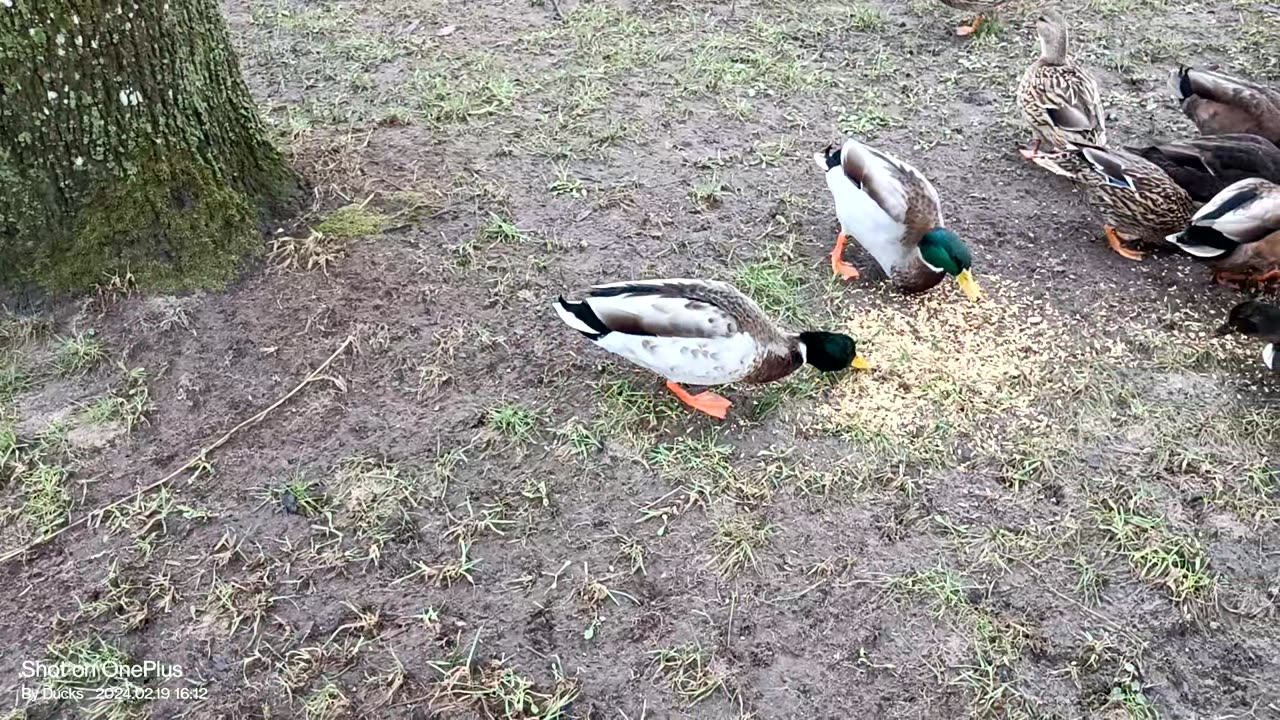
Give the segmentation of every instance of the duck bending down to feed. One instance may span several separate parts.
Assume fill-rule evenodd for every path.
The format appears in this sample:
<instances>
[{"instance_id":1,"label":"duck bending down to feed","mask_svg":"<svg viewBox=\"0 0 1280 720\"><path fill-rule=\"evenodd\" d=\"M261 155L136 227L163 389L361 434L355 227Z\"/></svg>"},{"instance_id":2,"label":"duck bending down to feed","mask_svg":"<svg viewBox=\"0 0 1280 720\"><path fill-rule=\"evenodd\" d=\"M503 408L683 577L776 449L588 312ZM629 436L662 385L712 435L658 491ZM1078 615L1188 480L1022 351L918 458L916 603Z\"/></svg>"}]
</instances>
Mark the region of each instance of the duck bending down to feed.
<instances>
[{"instance_id":1,"label":"duck bending down to feed","mask_svg":"<svg viewBox=\"0 0 1280 720\"><path fill-rule=\"evenodd\" d=\"M921 292L931 289L948 276L955 277L960 288L970 300L980 299L981 291L972 274L972 253L955 233L945 228L938 193L930 181L911 165L886 153L849 138L842 144L833 144L814 156L815 162L824 172L841 226L831 258L833 271L847 280L860 277L857 269L841 260L849 235L872 255L893 284L903 292Z\"/></svg>"},{"instance_id":2,"label":"duck bending down to feed","mask_svg":"<svg viewBox=\"0 0 1280 720\"><path fill-rule=\"evenodd\" d=\"M1122 151L1086 146L1050 153L1034 153L1030 157L1035 163L1055 173L1069 178L1085 190L1090 203L1102 216L1109 246L1118 254L1132 260L1143 260L1143 254L1125 247L1124 240L1135 240L1153 244L1165 244L1170 235L1185 228L1192 215L1193 203L1189 195L1157 166L1138 156Z\"/></svg>"},{"instance_id":3,"label":"duck bending down to feed","mask_svg":"<svg viewBox=\"0 0 1280 720\"><path fill-rule=\"evenodd\" d=\"M1267 343L1262 350L1263 363L1271 370L1275 370L1275 344L1280 342L1280 307L1249 299L1232 308L1226 323L1217 329L1216 334L1221 337L1234 332L1263 340Z\"/></svg>"},{"instance_id":4,"label":"duck bending down to feed","mask_svg":"<svg viewBox=\"0 0 1280 720\"><path fill-rule=\"evenodd\" d=\"M1247 133L1260 136L1280 146L1280 91L1217 72L1182 66L1174 75L1183 113L1193 121L1203 135L1215 135L1231 133Z\"/></svg>"},{"instance_id":5,"label":"duck bending down to feed","mask_svg":"<svg viewBox=\"0 0 1280 720\"><path fill-rule=\"evenodd\" d=\"M1069 58L1068 29L1062 17L1051 11L1045 11L1036 19L1035 26L1041 49L1040 56L1025 72L1017 88L1016 99L1024 119L1033 132L1033 146L1022 154L1027 157L1039 150L1042 142L1059 149L1081 145L1105 147L1107 143L1104 112L1097 83L1089 72Z\"/></svg>"},{"instance_id":6,"label":"duck bending down to feed","mask_svg":"<svg viewBox=\"0 0 1280 720\"><path fill-rule=\"evenodd\" d=\"M818 331L793 333L779 329L753 301L728 283L697 279L666 279L620 282L593 286L574 301L560 297L554 306L563 322L601 347L668 379L667 388L689 407L724 420L731 402L710 391L692 395L681 384L706 386L741 382L759 384L781 380L806 363L824 372L871 367L856 351L855 340L843 334Z\"/></svg>"},{"instance_id":7,"label":"duck bending down to feed","mask_svg":"<svg viewBox=\"0 0 1280 720\"><path fill-rule=\"evenodd\" d=\"M1185 230L1167 239L1196 258L1212 259L1216 280L1225 283L1253 282L1259 284L1280 279L1280 186L1263 179L1253 178L1239 181L1225 189L1194 214Z\"/></svg>"},{"instance_id":8,"label":"duck bending down to feed","mask_svg":"<svg viewBox=\"0 0 1280 720\"><path fill-rule=\"evenodd\" d=\"M972 35L980 28L984 20L984 15L989 14L1009 1L1007 0L941 0L943 5L974 14L974 19L967 25L955 28L956 35L963 36Z\"/></svg>"},{"instance_id":9,"label":"duck bending down to feed","mask_svg":"<svg viewBox=\"0 0 1280 720\"><path fill-rule=\"evenodd\" d=\"M1257 135L1237 133L1208 136L1175 141L1143 148L1125 148L1160 167L1197 202L1206 202L1234 183L1249 178L1261 178L1280 184L1280 147Z\"/></svg>"}]
</instances>

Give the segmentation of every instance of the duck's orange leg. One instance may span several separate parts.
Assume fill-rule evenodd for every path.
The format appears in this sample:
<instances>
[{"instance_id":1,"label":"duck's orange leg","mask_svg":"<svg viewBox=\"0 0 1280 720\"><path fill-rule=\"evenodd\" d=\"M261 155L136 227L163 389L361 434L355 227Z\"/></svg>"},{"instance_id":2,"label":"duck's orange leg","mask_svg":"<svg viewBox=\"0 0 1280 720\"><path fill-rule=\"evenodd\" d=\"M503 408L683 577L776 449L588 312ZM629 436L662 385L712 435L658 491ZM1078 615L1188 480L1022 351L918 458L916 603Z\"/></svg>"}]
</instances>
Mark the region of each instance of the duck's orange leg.
<instances>
[{"instance_id":1,"label":"duck's orange leg","mask_svg":"<svg viewBox=\"0 0 1280 720\"><path fill-rule=\"evenodd\" d=\"M1280 279L1280 268L1273 269L1261 275L1251 278L1251 282L1260 285Z\"/></svg>"},{"instance_id":2,"label":"duck's orange leg","mask_svg":"<svg viewBox=\"0 0 1280 720\"><path fill-rule=\"evenodd\" d=\"M978 14L968 26L960 26L955 29L956 35L962 37L971 35L977 32L983 22L983 17Z\"/></svg>"},{"instance_id":3,"label":"duck's orange leg","mask_svg":"<svg viewBox=\"0 0 1280 720\"><path fill-rule=\"evenodd\" d=\"M1247 274L1220 270L1219 270L1213 272L1213 278L1218 284L1238 290L1249 277Z\"/></svg>"},{"instance_id":4,"label":"duck's orange leg","mask_svg":"<svg viewBox=\"0 0 1280 720\"><path fill-rule=\"evenodd\" d=\"M842 230L836 238L836 244L831 254L831 259L833 272L846 280L858 279L860 275L856 267L844 262L842 257L847 241L847 236Z\"/></svg>"},{"instance_id":5,"label":"duck's orange leg","mask_svg":"<svg viewBox=\"0 0 1280 720\"><path fill-rule=\"evenodd\" d=\"M665 386L680 400L695 410L702 412L723 421L727 416L727 412L732 403L724 397L709 391L702 392L697 395L693 395L677 383L668 381Z\"/></svg>"},{"instance_id":6,"label":"duck's orange leg","mask_svg":"<svg viewBox=\"0 0 1280 720\"><path fill-rule=\"evenodd\" d=\"M1126 248L1121 239L1113 227L1108 225L1104 227L1110 248L1121 256L1134 261L1140 261L1145 259L1145 254Z\"/></svg>"},{"instance_id":7,"label":"duck's orange leg","mask_svg":"<svg viewBox=\"0 0 1280 720\"><path fill-rule=\"evenodd\" d=\"M1035 137L1030 148L1019 148L1020 153L1026 160L1033 161L1039 150L1041 143L1040 137Z\"/></svg>"}]
</instances>

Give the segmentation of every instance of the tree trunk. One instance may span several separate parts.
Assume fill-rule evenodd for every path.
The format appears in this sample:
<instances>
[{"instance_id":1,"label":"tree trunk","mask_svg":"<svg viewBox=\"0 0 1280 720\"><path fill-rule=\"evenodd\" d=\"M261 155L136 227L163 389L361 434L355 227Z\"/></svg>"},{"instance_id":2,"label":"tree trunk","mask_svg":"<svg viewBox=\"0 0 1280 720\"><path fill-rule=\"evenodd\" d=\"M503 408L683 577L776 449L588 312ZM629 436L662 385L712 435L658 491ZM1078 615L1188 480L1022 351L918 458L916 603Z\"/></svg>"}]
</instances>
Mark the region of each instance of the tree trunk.
<instances>
[{"instance_id":1,"label":"tree trunk","mask_svg":"<svg viewBox=\"0 0 1280 720\"><path fill-rule=\"evenodd\" d=\"M140 286L163 290L220 286L232 277L242 259L262 246L261 223L297 189L297 181L267 138L244 80L215 0L0 0L0 283L34 282L51 290L82 290L110 275L130 273Z\"/></svg>"}]
</instances>

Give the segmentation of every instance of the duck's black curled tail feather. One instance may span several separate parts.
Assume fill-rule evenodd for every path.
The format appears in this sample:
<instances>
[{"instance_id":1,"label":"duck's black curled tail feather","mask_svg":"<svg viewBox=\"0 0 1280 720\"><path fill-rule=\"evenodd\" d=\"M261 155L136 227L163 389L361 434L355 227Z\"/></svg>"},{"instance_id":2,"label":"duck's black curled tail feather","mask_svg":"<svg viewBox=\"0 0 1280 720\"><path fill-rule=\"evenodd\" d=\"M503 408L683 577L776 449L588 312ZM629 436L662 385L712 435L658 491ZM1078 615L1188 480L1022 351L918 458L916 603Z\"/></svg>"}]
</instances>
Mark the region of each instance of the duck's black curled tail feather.
<instances>
[{"instance_id":1,"label":"duck's black curled tail feather","mask_svg":"<svg viewBox=\"0 0 1280 720\"><path fill-rule=\"evenodd\" d=\"M557 299L556 309L562 320L568 325L593 341L598 340L608 334L610 330L598 317L587 302L583 301L575 302L566 301L562 296Z\"/></svg>"},{"instance_id":2,"label":"duck's black curled tail feather","mask_svg":"<svg viewBox=\"0 0 1280 720\"><path fill-rule=\"evenodd\" d=\"M1240 244L1226 236L1218 230L1204 226L1192 225L1183 232L1179 239L1179 244L1214 248L1229 253L1238 248Z\"/></svg>"},{"instance_id":3,"label":"duck's black curled tail feather","mask_svg":"<svg viewBox=\"0 0 1280 720\"><path fill-rule=\"evenodd\" d=\"M1183 65L1179 67L1178 76L1178 89L1183 100L1192 97L1195 93L1189 75L1191 68L1187 66Z\"/></svg>"}]
</instances>

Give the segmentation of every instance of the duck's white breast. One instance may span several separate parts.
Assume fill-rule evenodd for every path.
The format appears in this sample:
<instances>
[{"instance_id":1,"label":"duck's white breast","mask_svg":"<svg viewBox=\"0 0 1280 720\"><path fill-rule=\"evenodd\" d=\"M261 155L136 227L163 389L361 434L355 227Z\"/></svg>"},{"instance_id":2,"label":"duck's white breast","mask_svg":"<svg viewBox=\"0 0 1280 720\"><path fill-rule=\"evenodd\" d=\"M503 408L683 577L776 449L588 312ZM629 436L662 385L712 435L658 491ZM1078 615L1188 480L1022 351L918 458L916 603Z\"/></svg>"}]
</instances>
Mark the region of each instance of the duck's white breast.
<instances>
[{"instance_id":1,"label":"duck's white breast","mask_svg":"<svg viewBox=\"0 0 1280 720\"><path fill-rule=\"evenodd\" d=\"M833 196L838 218L845 233L870 253L888 276L892 274L894 269L904 261L904 254L900 243L905 229L884 211L873 199L854 184L839 166L828 170L826 179Z\"/></svg>"},{"instance_id":2,"label":"duck's white breast","mask_svg":"<svg viewBox=\"0 0 1280 720\"><path fill-rule=\"evenodd\" d=\"M634 335L613 332L596 341L600 346L672 381L696 385L712 385L736 382L750 373L759 350L758 342L750 335L745 333L713 338L671 337Z\"/></svg>"}]
</instances>

